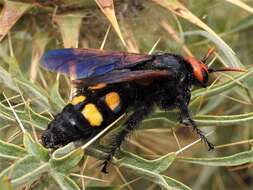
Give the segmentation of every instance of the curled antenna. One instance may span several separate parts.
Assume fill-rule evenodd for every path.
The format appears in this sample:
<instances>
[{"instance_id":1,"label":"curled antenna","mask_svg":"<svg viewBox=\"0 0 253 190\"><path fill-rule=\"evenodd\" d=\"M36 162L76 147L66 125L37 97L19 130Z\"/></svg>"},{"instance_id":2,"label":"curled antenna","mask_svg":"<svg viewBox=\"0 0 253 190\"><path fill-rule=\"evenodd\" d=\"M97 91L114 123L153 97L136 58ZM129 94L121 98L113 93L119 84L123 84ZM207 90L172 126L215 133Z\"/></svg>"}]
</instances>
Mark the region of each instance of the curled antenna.
<instances>
[{"instance_id":1,"label":"curled antenna","mask_svg":"<svg viewBox=\"0 0 253 190\"><path fill-rule=\"evenodd\" d=\"M215 72L230 71L239 72L244 72L247 70L240 68L233 68L227 67L225 68L214 69L212 68L208 68L208 72L210 73ZM207 53L206 54L202 59L201 61L204 63L206 63L209 58L214 54L215 50L215 49L216 48L212 47L210 48L209 48Z\"/></svg>"},{"instance_id":2,"label":"curled antenna","mask_svg":"<svg viewBox=\"0 0 253 190\"><path fill-rule=\"evenodd\" d=\"M201 61L204 63L206 63L206 62L210 57L211 56L214 54L215 50L214 46L213 48L212 46L211 48L209 48L206 54L202 59Z\"/></svg>"}]
</instances>

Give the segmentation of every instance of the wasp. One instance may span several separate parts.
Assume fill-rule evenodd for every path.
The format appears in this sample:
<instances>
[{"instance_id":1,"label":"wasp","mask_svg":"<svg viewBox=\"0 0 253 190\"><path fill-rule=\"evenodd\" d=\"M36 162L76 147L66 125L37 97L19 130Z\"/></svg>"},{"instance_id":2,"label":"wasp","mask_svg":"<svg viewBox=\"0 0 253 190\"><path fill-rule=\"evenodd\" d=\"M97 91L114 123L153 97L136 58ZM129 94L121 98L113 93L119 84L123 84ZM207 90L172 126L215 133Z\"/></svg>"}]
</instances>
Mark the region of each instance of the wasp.
<instances>
[{"instance_id":1,"label":"wasp","mask_svg":"<svg viewBox=\"0 0 253 190\"><path fill-rule=\"evenodd\" d=\"M222 71L242 71L244 70L233 68L226 68L216 69L208 68L206 62L214 50L209 50L205 57L201 60L190 56L186 57L169 53L161 53L154 55L129 53L123 52L115 52L92 49L69 48L53 50L46 53L41 60L42 66L51 71L67 74L73 78L72 83L77 87L78 91L71 101L63 109L49 124L47 128L43 133L41 139L45 147L51 148L55 148L73 141L92 138L94 136L118 118L125 113L129 113L127 119L123 125L122 130L115 135L110 144L111 145L103 165L102 171L107 173L107 165L120 147L122 143L131 131L137 128L141 121L153 111L155 106L163 110L170 110L176 108L179 110L180 122L185 125L192 128L195 133L200 137L210 150L214 148L213 144L208 141L203 132L199 129L190 115L188 106L191 96L191 91L192 87L206 87L208 82L208 75L213 72Z\"/></svg>"}]
</instances>

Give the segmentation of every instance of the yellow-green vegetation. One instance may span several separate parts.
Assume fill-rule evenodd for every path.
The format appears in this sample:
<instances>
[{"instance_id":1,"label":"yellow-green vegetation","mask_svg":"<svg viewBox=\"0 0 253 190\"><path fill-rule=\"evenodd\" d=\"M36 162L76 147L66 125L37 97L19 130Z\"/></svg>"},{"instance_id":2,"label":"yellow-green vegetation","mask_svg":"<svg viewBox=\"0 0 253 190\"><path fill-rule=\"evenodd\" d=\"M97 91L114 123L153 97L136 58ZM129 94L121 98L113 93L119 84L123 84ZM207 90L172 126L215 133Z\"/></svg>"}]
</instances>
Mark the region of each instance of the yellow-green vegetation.
<instances>
[{"instance_id":1,"label":"yellow-green vegetation","mask_svg":"<svg viewBox=\"0 0 253 190\"><path fill-rule=\"evenodd\" d=\"M252 168L253 156L252 142L253 134L252 122L253 116L253 71L252 67L253 53L253 2L249 0L191 0L187 1L171 0L126 0L122 1L102 0L23 1L19 0L13 1L5 0L0 2L1 9L0 24L0 139L0 189L8 190L15 189L73 190L84 189L188 189L200 190L225 189L253 189L253 172ZM213 68L228 66L248 69L243 73L216 73L211 75L209 88L203 89L193 89L190 105L191 113L198 125L208 134L208 138L216 145L216 150L210 151L186 128L179 125L177 109L166 113L158 110L143 122L141 126L123 147L119 154L115 157L107 175L101 173L100 160L104 154L102 150L112 135L120 127L112 129L96 141L72 143L53 152L44 148L40 143L40 135L54 115L61 110L69 99L71 90L69 77L45 71L39 65L39 60L45 51L64 47L95 48L145 53L162 51L185 55L192 55L201 58L210 47L216 47L215 57L210 62Z\"/></svg>"}]
</instances>

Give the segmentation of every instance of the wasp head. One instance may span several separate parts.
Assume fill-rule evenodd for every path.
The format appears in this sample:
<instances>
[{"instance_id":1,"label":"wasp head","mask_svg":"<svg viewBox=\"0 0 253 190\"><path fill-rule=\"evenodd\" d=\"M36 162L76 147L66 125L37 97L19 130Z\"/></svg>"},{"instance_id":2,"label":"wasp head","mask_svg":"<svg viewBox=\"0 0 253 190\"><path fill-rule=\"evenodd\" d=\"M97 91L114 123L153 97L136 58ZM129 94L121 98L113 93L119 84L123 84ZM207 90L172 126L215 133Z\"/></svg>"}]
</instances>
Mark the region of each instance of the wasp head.
<instances>
[{"instance_id":1,"label":"wasp head","mask_svg":"<svg viewBox=\"0 0 253 190\"><path fill-rule=\"evenodd\" d=\"M193 72L194 79L196 79L196 81L195 83L199 84L204 87L208 86L207 85L208 79L208 68L206 64L202 61L196 58L192 57L186 57L185 60L191 65Z\"/></svg>"},{"instance_id":2,"label":"wasp head","mask_svg":"<svg viewBox=\"0 0 253 190\"><path fill-rule=\"evenodd\" d=\"M195 80L195 84L197 84L203 87L205 87L207 86L208 78L209 73L223 71L230 71L241 72L245 72L245 70L244 69L236 68L224 68L216 69L208 68L206 62L209 58L214 52L215 50L214 48L210 48L204 58L200 60L194 57L189 56L185 58L186 62L190 64L192 68L193 72L193 75Z\"/></svg>"}]
</instances>

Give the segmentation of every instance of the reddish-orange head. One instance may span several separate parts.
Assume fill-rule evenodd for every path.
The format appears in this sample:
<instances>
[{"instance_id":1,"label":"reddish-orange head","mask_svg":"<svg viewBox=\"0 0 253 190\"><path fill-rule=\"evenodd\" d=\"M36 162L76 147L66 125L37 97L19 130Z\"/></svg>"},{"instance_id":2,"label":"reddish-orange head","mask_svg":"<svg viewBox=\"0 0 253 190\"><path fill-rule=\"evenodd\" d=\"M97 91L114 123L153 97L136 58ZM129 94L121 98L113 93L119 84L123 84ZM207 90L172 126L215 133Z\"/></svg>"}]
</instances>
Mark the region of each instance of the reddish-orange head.
<instances>
[{"instance_id":1,"label":"reddish-orange head","mask_svg":"<svg viewBox=\"0 0 253 190\"><path fill-rule=\"evenodd\" d=\"M202 86L206 86L206 84L208 81L208 74L212 72L225 71L233 71L242 72L246 71L244 69L230 68L212 69L207 66L206 62L209 58L214 52L215 50L214 48L210 48L207 53L204 57L204 58L200 60L194 57L190 56L185 57L185 59L191 66L192 67L194 76Z\"/></svg>"},{"instance_id":2,"label":"reddish-orange head","mask_svg":"<svg viewBox=\"0 0 253 190\"><path fill-rule=\"evenodd\" d=\"M196 79L201 83L206 83L208 80L208 69L207 65L200 60L194 57L191 57L189 56L185 58L186 61L191 64L193 71L193 73Z\"/></svg>"}]
</instances>

